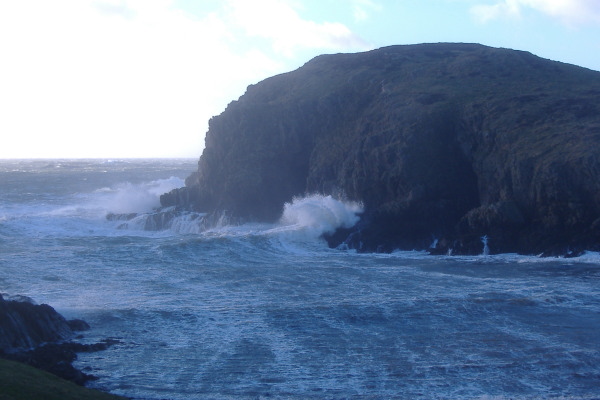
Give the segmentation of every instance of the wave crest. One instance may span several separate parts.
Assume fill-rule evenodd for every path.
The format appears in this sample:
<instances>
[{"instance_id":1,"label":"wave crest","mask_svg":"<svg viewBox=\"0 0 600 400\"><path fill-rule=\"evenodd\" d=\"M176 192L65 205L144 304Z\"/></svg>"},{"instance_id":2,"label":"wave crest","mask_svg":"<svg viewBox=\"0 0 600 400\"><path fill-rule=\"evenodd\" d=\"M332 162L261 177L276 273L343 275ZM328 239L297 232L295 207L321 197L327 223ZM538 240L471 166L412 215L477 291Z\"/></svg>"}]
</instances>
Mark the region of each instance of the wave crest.
<instances>
[{"instance_id":1,"label":"wave crest","mask_svg":"<svg viewBox=\"0 0 600 400\"><path fill-rule=\"evenodd\" d=\"M294 198L292 202L285 204L282 216L279 221L280 225L290 228L309 231L316 236L334 233L337 228L349 228L355 225L360 219L359 214L363 212L363 208L362 204L355 202L345 202L334 198L330 195L317 195L319 194L300 198Z\"/></svg>"},{"instance_id":2,"label":"wave crest","mask_svg":"<svg viewBox=\"0 0 600 400\"><path fill-rule=\"evenodd\" d=\"M160 206L160 195L169 191L175 188L183 186L183 180L176 177L171 177L167 179L160 179L149 182L135 184L128 182L122 183L111 188L98 189L97 193L102 193L101 200L102 207L109 213L120 214L149 212Z\"/></svg>"},{"instance_id":3,"label":"wave crest","mask_svg":"<svg viewBox=\"0 0 600 400\"><path fill-rule=\"evenodd\" d=\"M117 221L117 229L129 229L145 231L169 231L173 234L198 235L202 238L211 238L266 237L273 238L286 243L313 243L324 234L332 233L339 228L350 228L358 222L363 209L362 204L355 202L346 202L336 199L331 196L317 195L313 195L301 198L296 198L291 202L284 205L283 213L278 222L274 224L260 223L250 223L236 224L231 222L226 213L218 213L210 214L186 211L171 207L152 212L130 216L126 214L111 216L111 220Z\"/></svg>"}]
</instances>

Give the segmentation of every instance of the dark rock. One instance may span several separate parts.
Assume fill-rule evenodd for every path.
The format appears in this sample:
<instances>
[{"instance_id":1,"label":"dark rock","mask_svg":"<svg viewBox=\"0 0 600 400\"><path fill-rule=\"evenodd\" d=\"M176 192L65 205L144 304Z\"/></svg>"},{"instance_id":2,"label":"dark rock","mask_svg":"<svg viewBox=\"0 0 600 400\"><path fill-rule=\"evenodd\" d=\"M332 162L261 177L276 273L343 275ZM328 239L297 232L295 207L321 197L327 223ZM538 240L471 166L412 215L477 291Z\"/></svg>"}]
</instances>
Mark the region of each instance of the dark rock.
<instances>
[{"instance_id":1,"label":"dark rock","mask_svg":"<svg viewBox=\"0 0 600 400\"><path fill-rule=\"evenodd\" d=\"M72 331L76 332L85 331L86 331L90 329L90 327L88 323L80 319L74 319L72 320L68 320L67 322Z\"/></svg>"},{"instance_id":2,"label":"dark rock","mask_svg":"<svg viewBox=\"0 0 600 400\"><path fill-rule=\"evenodd\" d=\"M139 215L136 213L126 213L122 214L118 213L109 213L106 215L106 219L110 221L128 221L133 219Z\"/></svg>"},{"instance_id":3,"label":"dark rock","mask_svg":"<svg viewBox=\"0 0 600 400\"><path fill-rule=\"evenodd\" d=\"M192 212L182 207L166 206L151 212L136 214L109 214L105 217L111 221L124 221L116 227L119 229L128 229L132 227L142 228L147 231L158 231L172 228L175 221L179 219L189 224L190 222L195 223L200 227L213 226L216 213L208 216L204 213ZM166 205L170 200L170 195L178 193L176 190L162 195L163 201ZM186 187L179 190L185 192ZM223 213L221 213L219 218L223 218Z\"/></svg>"},{"instance_id":4,"label":"dark rock","mask_svg":"<svg viewBox=\"0 0 600 400\"><path fill-rule=\"evenodd\" d=\"M232 217L247 220L274 221L280 216L284 203L308 193L343 194L347 199L364 203L365 211L355 229L341 231L328 238L330 245L356 247L363 251L389 251L395 249L429 249L436 253L482 253L482 235L488 235L490 252L566 253L600 249L600 72L543 59L526 52L492 48L474 44L427 44L407 46L394 46L363 53L318 56L296 71L273 77L250 87L238 101L232 102L222 114L211 119L198 170L186 180L186 186L161 196L162 205L215 214L225 211Z\"/></svg>"},{"instance_id":5,"label":"dark rock","mask_svg":"<svg viewBox=\"0 0 600 400\"><path fill-rule=\"evenodd\" d=\"M84 344L65 341L74 337L74 331L82 331L91 328L85 321L77 319L68 321L47 304L37 305L30 299L26 297L27 301L5 300L0 294L0 357L22 362L82 385L94 377L76 369L72 364L79 352L88 352L104 350L109 346L116 343L113 339L94 344ZM10 298L19 298L19 296L13 296Z\"/></svg>"},{"instance_id":6,"label":"dark rock","mask_svg":"<svg viewBox=\"0 0 600 400\"><path fill-rule=\"evenodd\" d=\"M92 344L85 344L69 342L61 343L48 343L26 351L21 351L4 354L4 358L25 363L34 367L44 370L60 377L71 381L80 385L84 385L87 381L98 379L94 376L83 372L75 368L72 364L77 358L77 353L88 352L93 352L105 350L111 345L118 343L118 341L108 340L103 342Z\"/></svg>"},{"instance_id":7,"label":"dark rock","mask_svg":"<svg viewBox=\"0 0 600 400\"><path fill-rule=\"evenodd\" d=\"M66 319L54 310L51 306L44 304L36 305L29 302L11 301L6 301L0 294L0 350L7 352L23 349L28 349L33 348L47 342L54 342L68 339L73 336L73 332Z\"/></svg>"}]
</instances>

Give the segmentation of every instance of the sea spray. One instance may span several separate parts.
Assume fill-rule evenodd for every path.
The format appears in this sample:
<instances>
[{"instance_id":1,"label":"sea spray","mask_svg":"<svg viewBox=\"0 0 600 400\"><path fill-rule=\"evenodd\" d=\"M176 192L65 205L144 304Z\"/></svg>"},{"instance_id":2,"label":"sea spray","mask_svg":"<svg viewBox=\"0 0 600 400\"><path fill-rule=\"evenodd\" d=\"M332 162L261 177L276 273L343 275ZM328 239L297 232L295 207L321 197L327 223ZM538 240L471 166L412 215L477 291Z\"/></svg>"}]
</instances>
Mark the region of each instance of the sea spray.
<instances>
[{"instance_id":1,"label":"sea spray","mask_svg":"<svg viewBox=\"0 0 600 400\"><path fill-rule=\"evenodd\" d=\"M149 212L160 206L160 195L173 189L183 186L183 180L175 177L134 184L129 182L121 183L109 188L102 188L97 192L105 194L99 198L102 200L102 207L108 211L116 214L135 213Z\"/></svg>"},{"instance_id":2,"label":"sea spray","mask_svg":"<svg viewBox=\"0 0 600 400\"><path fill-rule=\"evenodd\" d=\"M488 244L488 241L489 239L487 235L485 235L481 237L482 245L483 243L483 248L482 255L487 256L489 255L490 251Z\"/></svg>"},{"instance_id":3,"label":"sea spray","mask_svg":"<svg viewBox=\"0 0 600 400\"><path fill-rule=\"evenodd\" d=\"M298 239L312 241L327 233L332 233L339 228L350 228L358 222L363 208L360 203L337 200L333 196L317 195L311 195L303 198L294 198L292 202L285 204L282 215L277 223L273 224L247 223L239 224L225 212L201 213L183 210L173 207L130 215L126 213L109 215L110 220L118 221L117 228L122 229L152 231L170 231L174 234L193 234L214 236L241 237L247 236L278 235L284 234L289 240L292 236ZM144 206L146 196L142 193L137 204Z\"/></svg>"},{"instance_id":4,"label":"sea spray","mask_svg":"<svg viewBox=\"0 0 600 400\"><path fill-rule=\"evenodd\" d=\"M332 233L339 228L349 228L353 226L361 219L358 215L364 210L362 204L355 202L344 202L336 199L331 196L317 195L312 195L301 198L296 198L290 203L284 204L284 210L279 222L283 226L298 228L305 231L309 231L313 236L320 236L327 233Z\"/></svg>"}]
</instances>

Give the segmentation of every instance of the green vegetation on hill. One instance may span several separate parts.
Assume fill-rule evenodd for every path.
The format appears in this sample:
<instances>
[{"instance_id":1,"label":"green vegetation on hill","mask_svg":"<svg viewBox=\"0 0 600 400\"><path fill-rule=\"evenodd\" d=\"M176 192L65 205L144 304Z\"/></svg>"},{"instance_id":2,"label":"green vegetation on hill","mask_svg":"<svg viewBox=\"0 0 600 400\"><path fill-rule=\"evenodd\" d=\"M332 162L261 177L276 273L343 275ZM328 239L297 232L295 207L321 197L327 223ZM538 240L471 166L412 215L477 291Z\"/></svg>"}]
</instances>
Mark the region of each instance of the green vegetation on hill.
<instances>
[{"instance_id":1,"label":"green vegetation on hill","mask_svg":"<svg viewBox=\"0 0 600 400\"><path fill-rule=\"evenodd\" d=\"M123 397L112 395L80 386L66 380L57 377L51 374L26 365L21 363L0 359L0 400L80 400L84 399L89 400L115 400L124 399Z\"/></svg>"}]
</instances>

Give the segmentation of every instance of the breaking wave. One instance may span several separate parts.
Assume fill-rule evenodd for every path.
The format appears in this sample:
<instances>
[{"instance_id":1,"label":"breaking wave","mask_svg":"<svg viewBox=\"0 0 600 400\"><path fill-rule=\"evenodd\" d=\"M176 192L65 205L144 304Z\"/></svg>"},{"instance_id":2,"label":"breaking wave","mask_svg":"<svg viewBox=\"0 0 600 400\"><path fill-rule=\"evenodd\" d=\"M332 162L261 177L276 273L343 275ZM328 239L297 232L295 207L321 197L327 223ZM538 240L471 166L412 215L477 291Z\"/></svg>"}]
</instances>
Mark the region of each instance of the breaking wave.
<instances>
[{"instance_id":1,"label":"breaking wave","mask_svg":"<svg viewBox=\"0 0 600 400\"><path fill-rule=\"evenodd\" d=\"M35 236L58 236L85 235L91 232L110 236L114 231L115 223L106 224L108 215L148 215L160 206L160 195L172 189L183 185L183 180L176 177L169 178L137 183L125 182L83 192L75 192L61 198L49 196L36 202L11 203L6 207L1 207L0 222L26 231L35 232Z\"/></svg>"},{"instance_id":2,"label":"breaking wave","mask_svg":"<svg viewBox=\"0 0 600 400\"><path fill-rule=\"evenodd\" d=\"M110 187L97 190L98 196L92 204L96 203L99 208L103 209L108 213L121 214L150 212L160 206L160 195L167 192L184 185L183 179L175 177L170 178L135 184L128 182L123 183Z\"/></svg>"},{"instance_id":3,"label":"breaking wave","mask_svg":"<svg viewBox=\"0 0 600 400\"><path fill-rule=\"evenodd\" d=\"M296 228L311 231L315 234L320 235L328 233L332 233L339 228L349 228L355 225L360 219L359 214L363 212L363 207L360 203L352 202L344 202L336 199L331 196L317 195L314 195L302 198L296 198L290 203L285 204L283 213L279 223L284 226Z\"/></svg>"},{"instance_id":4,"label":"breaking wave","mask_svg":"<svg viewBox=\"0 0 600 400\"><path fill-rule=\"evenodd\" d=\"M284 205L282 214L278 222L273 224L261 223L251 223L237 224L231 221L226 212L219 214L210 214L184 211L171 207L155 212L140 214L134 216L122 215L122 220L117 227L121 229L161 232L175 234L185 234L200 235L204 237L236 237L259 236L276 236L308 242L318 239L324 234L332 233L339 228L349 228L353 226L359 221L363 208L360 203L339 200L331 196L317 194L304 197L299 197Z\"/></svg>"}]
</instances>

